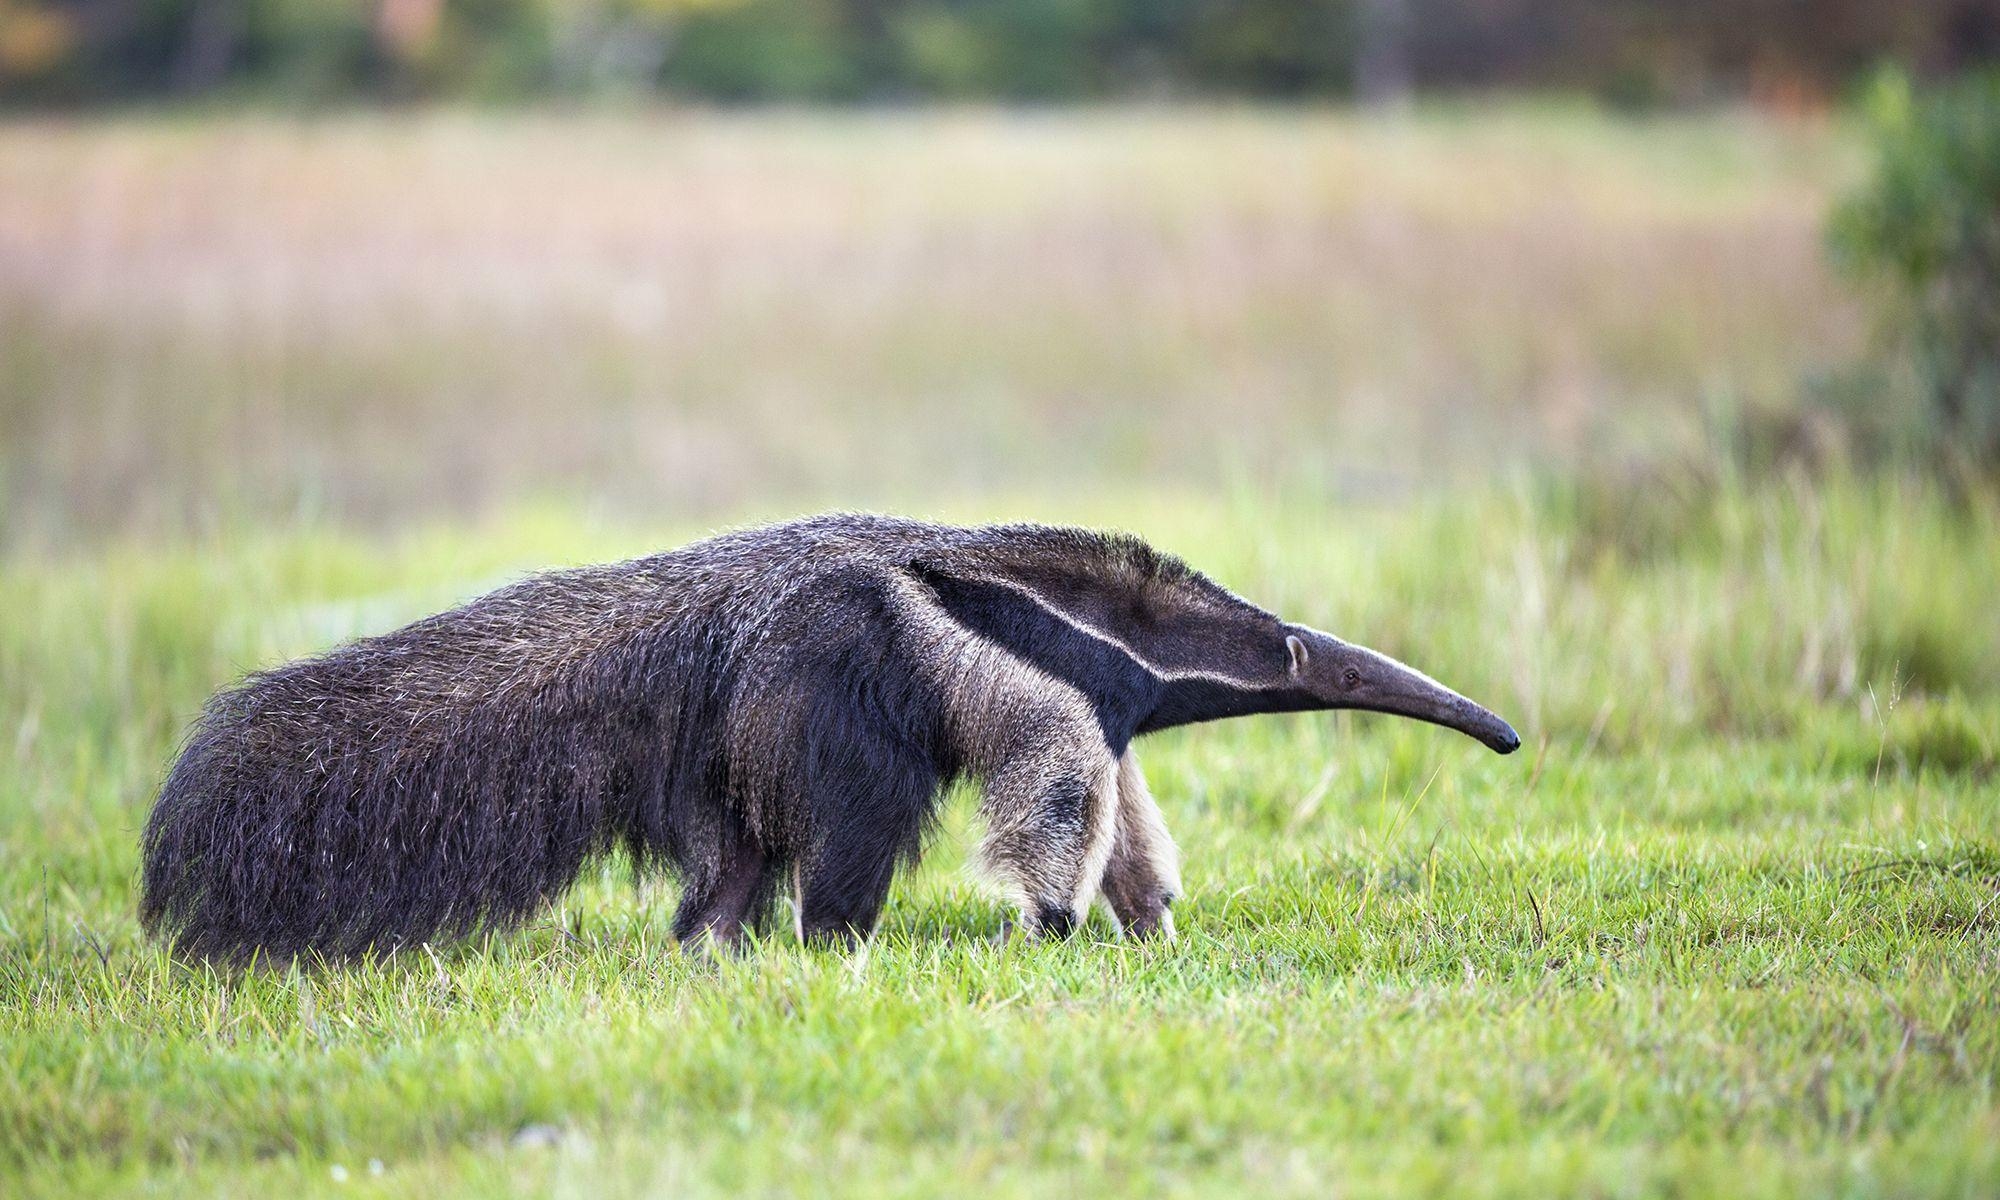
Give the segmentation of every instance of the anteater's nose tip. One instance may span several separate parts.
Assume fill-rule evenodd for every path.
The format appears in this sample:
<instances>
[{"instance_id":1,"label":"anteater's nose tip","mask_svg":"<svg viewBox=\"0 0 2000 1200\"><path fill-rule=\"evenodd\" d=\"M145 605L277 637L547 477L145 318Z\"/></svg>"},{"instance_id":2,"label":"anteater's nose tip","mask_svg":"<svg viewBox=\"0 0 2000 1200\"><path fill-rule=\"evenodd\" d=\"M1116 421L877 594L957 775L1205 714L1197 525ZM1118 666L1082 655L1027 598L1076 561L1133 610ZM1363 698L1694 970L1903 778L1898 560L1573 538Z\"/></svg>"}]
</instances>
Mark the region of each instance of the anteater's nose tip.
<instances>
[{"instance_id":1,"label":"anteater's nose tip","mask_svg":"<svg viewBox=\"0 0 2000 1200\"><path fill-rule=\"evenodd\" d=\"M1521 739L1514 729L1506 723L1496 719L1497 728L1485 740L1487 745L1496 752L1503 755L1511 754L1521 747Z\"/></svg>"}]
</instances>

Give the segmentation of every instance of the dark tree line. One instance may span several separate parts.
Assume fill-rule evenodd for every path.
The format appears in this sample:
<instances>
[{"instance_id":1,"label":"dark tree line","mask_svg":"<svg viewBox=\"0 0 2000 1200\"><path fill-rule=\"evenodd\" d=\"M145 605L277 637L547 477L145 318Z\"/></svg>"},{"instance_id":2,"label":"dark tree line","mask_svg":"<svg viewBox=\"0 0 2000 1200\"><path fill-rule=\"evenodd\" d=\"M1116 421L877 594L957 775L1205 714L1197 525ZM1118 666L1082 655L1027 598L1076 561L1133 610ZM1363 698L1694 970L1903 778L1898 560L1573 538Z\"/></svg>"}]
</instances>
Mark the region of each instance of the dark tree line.
<instances>
[{"instance_id":1,"label":"dark tree line","mask_svg":"<svg viewBox=\"0 0 2000 1200\"><path fill-rule=\"evenodd\" d=\"M1033 100L1138 95L1235 95L1277 97L1390 97L1409 90L1523 86L1580 89L1638 107L1744 96L1812 104L1838 93L1861 71L1888 60L1922 75L1943 74L2000 56L2000 0L1138 0L0 0L0 102L69 103L212 94L299 101L446 96L480 98L646 92L716 100L890 100L929 97Z\"/></svg>"}]
</instances>

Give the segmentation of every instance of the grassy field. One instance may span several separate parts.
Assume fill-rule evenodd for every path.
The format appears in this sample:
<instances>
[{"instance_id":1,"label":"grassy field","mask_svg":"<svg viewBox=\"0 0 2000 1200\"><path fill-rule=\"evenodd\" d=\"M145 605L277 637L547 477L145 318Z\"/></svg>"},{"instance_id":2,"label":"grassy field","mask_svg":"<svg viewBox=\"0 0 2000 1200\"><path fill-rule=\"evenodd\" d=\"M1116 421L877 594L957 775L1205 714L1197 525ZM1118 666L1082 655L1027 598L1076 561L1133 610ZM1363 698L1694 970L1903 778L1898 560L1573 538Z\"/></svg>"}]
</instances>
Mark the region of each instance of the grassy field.
<instances>
[{"instance_id":1,"label":"grassy field","mask_svg":"<svg viewBox=\"0 0 2000 1200\"><path fill-rule=\"evenodd\" d=\"M1995 1195L2000 1172L2000 496L1951 495L1915 473L1744 466L1721 412L1791 406L1861 352L1860 319L1818 263L1816 212L1853 164L1838 131L1733 116L1627 125L1559 109L1386 118L1286 113L673 117L142 120L0 126L0 866L0 1194L956 1194ZM1060 946L996 942L1003 911L965 870L966 796L860 956L807 952L782 934L735 960L683 955L665 937L674 890L612 861L522 932L343 969L223 971L170 960L133 919L137 832L178 737L210 690L246 670L415 617L537 567L618 557L818 503L876 504L948 519L1033 517L1135 529L1265 605L1406 658L1512 718L1529 745L1505 760L1445 731L1365 716L1271 718L1161 734L1140 752L1187 862L1176 945L1121 944L1102 923Z\"/></svg>"}]
</instances>

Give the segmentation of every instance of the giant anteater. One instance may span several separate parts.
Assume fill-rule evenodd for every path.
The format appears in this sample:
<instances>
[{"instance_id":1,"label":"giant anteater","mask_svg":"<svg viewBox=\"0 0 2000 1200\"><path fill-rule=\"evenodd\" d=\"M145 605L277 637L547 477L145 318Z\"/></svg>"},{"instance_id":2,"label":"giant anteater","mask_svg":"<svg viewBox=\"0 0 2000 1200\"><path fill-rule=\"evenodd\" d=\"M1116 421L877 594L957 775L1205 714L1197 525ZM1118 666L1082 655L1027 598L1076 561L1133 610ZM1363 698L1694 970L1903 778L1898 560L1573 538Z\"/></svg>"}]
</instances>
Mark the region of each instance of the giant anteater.
<instances>
[{"instance_id":1,"label":"giant anteater","mask_svg":"<svg viewBox=\"0 0 2000 1200\"><path fill-rule=\"evenodd\" d=\"M1266 613L1135 538L1036 525L960 528L875 516L833 515L731 533L630 563L541 574L403 628L258 674L213 698L168 777L144 834L143 918L187 953L212 957L346 955L516 923L570 884L588 858L622 843L642 867L668 866L685 886L674 933L732 941L767 913L783 881L794 885L804 936L845 942L872 930L897 865L914 857L944 784L967 775L984 787L984 865L1007 889L1030 933L1064 935L1100 893L1127 932L1168 934L1179 885L1175 850L1130 749L1135 736L1190 723L1253 713L1350 708L1400 714L1461 730L1505 754L1520 742L1502 719L1395 660Z\"/></svg>"}]
</instances>

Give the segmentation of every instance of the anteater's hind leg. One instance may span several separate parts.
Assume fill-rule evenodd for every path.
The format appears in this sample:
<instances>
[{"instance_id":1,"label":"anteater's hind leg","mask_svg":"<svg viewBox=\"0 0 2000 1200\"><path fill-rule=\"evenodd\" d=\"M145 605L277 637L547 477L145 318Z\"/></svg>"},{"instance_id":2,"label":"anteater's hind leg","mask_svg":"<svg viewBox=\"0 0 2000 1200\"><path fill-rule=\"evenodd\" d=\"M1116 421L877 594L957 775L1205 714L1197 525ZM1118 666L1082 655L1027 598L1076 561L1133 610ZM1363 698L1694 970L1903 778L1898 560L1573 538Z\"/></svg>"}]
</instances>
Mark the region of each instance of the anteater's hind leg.
<instances>
[{"instance_id":1,"label":"anteater's hind leg","mask_svg":"<svg viewBox=\"0 0 2000 1200\"><path fill-rule=\"evenodd\" d=\"M674 936L685 945L712 939L718 945L733 946L740 942L745 926L770 899L773 887L767 853L738 825L722 842L715 868L689 879L674 921Z\"/></svg>"},{"instance_id":2,"label":"anteater's hind leg","mask_svg":"<svg viewBox=\"0 0 2000 1200\"><path fill-rule=\"evenodd\" d=\"M1113 847L1102 879L1101 892L1124 932L1142 938L1158 934L1172 941L1174 931L1170 906L1181 890L1177 851L1133 753L1128 750L1117 765L1117 813Z\"/></svg>"},{"instance_id":3,"label":"anteater's hind leg","mask_svg":"<svg viewBox=\"0 0 2000 1200\"><path fill-rule=\"evenodd\" d=\"M1093 724L1089 728L1057 727L1015 753L988 773L984 808L989 830L979 854L984 868L1006 888L1020 910L1023 927L1032 935L1066 937L1080 920L1095 892L1112 849L1117 797L1117 766Z\"/></svg>"}]
</instances>

